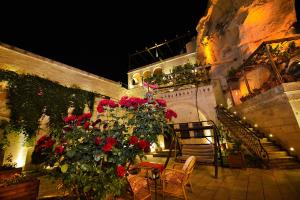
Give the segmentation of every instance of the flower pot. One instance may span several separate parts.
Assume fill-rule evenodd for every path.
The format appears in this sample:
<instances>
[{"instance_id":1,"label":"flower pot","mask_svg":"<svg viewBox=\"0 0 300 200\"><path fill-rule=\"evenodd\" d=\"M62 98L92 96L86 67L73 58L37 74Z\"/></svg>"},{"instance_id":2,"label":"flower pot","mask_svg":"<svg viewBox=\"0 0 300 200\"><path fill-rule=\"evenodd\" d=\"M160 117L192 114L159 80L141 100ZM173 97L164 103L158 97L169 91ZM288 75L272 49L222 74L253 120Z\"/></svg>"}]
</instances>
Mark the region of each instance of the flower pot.
<instances>
[{"instance_id":1,"label":"flower pot","mask_svg":"<svg viewBox=\"0 0 300 200\"><path fill-rule=\"evenodd\" d=\"M36 178L29 181L24 182L12 185L0 187L0 199L3 200L33 200L37 199L39 190L39 185L40 181Z\"/></svg>"},{"instance_id":2,"label":"flower pot","mask_svg":"<svg viewBox=\"0 0 300 200\"><path fill-rule=\"evenodd\" d=\"M20 174L22 173L22 169L21 167L19 168L14 168L10 169L0 170L0 179L5 179L9 178L14 175L16 174Z\"/></svg>"},{"instance_id":3,"label":"flower pot","mask_svg":"<svg viewBox=\"0 0 300 200\"><path fill-rule=\"evenodd\" d=\"M243 154L240 152L236 152L238 153L230 153L228 156L228 161L229 167L236 168L241 168L245 167L245 160Z\"/></svg>"}]
</instances>

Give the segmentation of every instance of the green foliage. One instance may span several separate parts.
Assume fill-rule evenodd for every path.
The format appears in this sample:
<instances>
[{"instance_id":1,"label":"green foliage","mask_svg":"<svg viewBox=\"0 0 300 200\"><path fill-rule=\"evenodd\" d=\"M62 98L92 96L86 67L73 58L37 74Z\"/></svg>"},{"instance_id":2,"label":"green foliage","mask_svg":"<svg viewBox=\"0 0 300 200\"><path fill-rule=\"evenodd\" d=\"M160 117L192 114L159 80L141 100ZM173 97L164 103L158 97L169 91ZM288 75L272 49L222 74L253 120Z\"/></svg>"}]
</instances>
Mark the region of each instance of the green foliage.
<instances>
[{"instance_id":1,"label":"green foliage","mask_svg":"<svg viewBox=\"0 0 300 200\"><path fill-rule=\"evenodd\" d=\"M167 74L161 73L163 74L156 74L153 76L146 79L145 80L146 82L159 85L160 87L169 86L175 86L173 87L191 84L196 85L202 84L206 84L210 82L209 75L208 76L209 69L207 68L200 68L199 65L195 64L185 63L187 64L176 66L174 67L171 73Z\"/></svg>"},{"instance_id":2,"label":"green foliage","mask_svg":"<svg viewBox=\"0 0 300 200\"><path fill-rule=\"evenodd\" d=\"M0 151L5 149L8 145L9 147L9 141L7 137L7 135L9 128L9 122L6 120L0 120L0 129L2 132L2 136L0 133Z\"/></svg>"},{"instance_id":3,"label":"green foliage","mask_svg":"<svg viewBox=\"0 0 300 200\"><path fill-rule=\"evenodd\" d=\"M41 116L43 112L50 117L50 129L54 132L64 126L62 119L67 115L68 106L69 108L72 104L75 108L75 112L81 114L86 103L91 106L93 103L95 94L91 92L85 91L78 88L69 88L46 79L31 75L24 74L20 74L10 71L0 70L0 81L8 81L9 85L8 91L9 95L9 101L8 105L11 111L11 120L10 122L11 128L19 132L23 132L29 138L34 135L38 128L38 120Z\"/></svg>"},{"instance_id":4,"label":"green foliage","mask_svg":"<svg viewBox=\"0 0 300 200\"><path fill-rule=\"evenodd\" d=\"M45 167L50 167L50 175L58 179L62 180L64 186L70 193L75 195L81 199L105 199L109 195L117 196L122 194L127 184L125 174L130 165L134 163L137 158L143 159L150 148L150 145L157 142L157 136L160 134L167 134L169 130L165 116L167 111L164 100L157 101L151 98L151 101L139 98L131 98L123 97L120 101L120 105L111 100L105 99L101 100L97 109L99 112L97 122L91 122L88 117L81 121L82 116L76 117L71 116L65 119L67 125L63 128L62 133L51 139L57 143L50 145L46 148L39 148L51 140L46 137L42 137L37 143L35 149L43 151L41 155L46 153L47 160L44 164ZM119 174L120 167L123 173ZM81 115L86 117L86 114Z\"/></svg>"}]
</instances>

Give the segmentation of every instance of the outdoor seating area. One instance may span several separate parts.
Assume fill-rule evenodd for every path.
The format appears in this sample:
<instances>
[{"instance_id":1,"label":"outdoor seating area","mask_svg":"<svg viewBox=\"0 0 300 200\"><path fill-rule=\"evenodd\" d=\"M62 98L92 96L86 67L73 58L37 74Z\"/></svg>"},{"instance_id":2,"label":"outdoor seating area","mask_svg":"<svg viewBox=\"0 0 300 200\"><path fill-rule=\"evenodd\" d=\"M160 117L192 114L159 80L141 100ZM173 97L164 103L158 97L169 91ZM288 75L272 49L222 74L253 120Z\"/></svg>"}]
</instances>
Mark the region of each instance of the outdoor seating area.
<instances>
[{"instance_id":1,"label":"outdoor seating area","mask_svg":"<svg viewBox=\"0 0 300 200\"><path fill-rule=\"evenodd\" d=\"M196 165L190 177L190 179L192 186L192 190L189 186L185 187L187 198L191 200L204 199L213 199L217 200L228 199L241 200L252 199L250 200L263 199L281 200L288 199L300 199L300 193L298 189L300 186L300 169L289 170L279 169L266 170L268 169L248 168L239 169L235 168L220 168L218 180L214 176L214 166ZM50 199L51 195L53 200L55 195L62 196L63 192L57 191L56 187L57 186L47 179L42 177L39 196L40 199ZM162 185L158 179L157 198L159 200L163 200ZM177 196L165 194L165 200L184 199L184 195ZM151 199L155 199L155 194L154 183L149 181L149 188L151 191ZM158 162L162 162L165 160L149 157L149 161ZM130 193L125 199L133 199ZM145 181L141 181L144 182L143 187L148 188ZM170 165L170 169L174 162L172 159ZM144 194L149 194L147 190Z\"/></svg>"}]
</instances>

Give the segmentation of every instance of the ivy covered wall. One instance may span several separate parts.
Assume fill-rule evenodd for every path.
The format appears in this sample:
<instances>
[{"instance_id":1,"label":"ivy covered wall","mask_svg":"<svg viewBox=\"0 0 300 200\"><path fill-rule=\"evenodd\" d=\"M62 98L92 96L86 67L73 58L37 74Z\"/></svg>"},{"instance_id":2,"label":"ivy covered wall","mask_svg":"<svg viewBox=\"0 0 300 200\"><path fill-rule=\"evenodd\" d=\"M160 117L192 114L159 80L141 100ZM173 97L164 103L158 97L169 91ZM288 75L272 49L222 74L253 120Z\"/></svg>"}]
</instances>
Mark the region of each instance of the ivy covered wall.
<instances>
[{"instance_id":1,"label":"ivy covered wall","mask_svg":"<svg viewBox=\"0 0 300 200\"><path fill-rule=\"evenodd\" d=\"M94 101L96 93L83 90L75 86L71 88L63 86L55 82L32 75L24 74L18 74L14 72L0 69L0 81L8 81L8 97L7 107L11 110L10 123L11 128L19 132L24 130L24 134L29 138L34 135L39 126L38 121L43 113L50 117L49 127L51 132L54 133L63 126L63 118L67 115L67 111L70 106L75 106L74 114L81 114L86 104L89 106L91 111L93 110Z\"/></svg>"}]
</instances>

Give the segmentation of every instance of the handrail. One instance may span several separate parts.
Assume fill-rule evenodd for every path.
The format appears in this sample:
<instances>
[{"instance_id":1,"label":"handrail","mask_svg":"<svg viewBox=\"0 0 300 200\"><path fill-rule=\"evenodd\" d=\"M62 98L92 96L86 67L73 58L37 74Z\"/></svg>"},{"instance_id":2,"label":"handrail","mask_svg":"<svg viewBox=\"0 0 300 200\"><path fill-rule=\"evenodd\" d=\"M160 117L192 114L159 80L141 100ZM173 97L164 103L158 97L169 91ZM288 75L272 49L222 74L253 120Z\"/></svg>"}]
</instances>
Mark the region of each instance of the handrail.
<instances>
[{"instance_id":1,"label":"handrail","mask_svg":"<svg viewBox=\"0 0 300 200\"><path fill-rule=\"evenodd\" d=\"M239 127L239 130L240 134L235 133L237 132L231 131L236 137L237 137L242 140L245 145L247 146L248 150L261 159L268 168L269 162L269 157L268 153L262 145L260 139L253 130L250 129L240 122L238 121L240 120L230 115L230 114L234 115L228 111L225 111L224 108L220 107L217 106L216 108L218 119L225 125L224 121L222 121L223 116L224 117L228 119ZM234 127L231 126L226 127L230 130Z\"/></svg>"}]
</instances>

